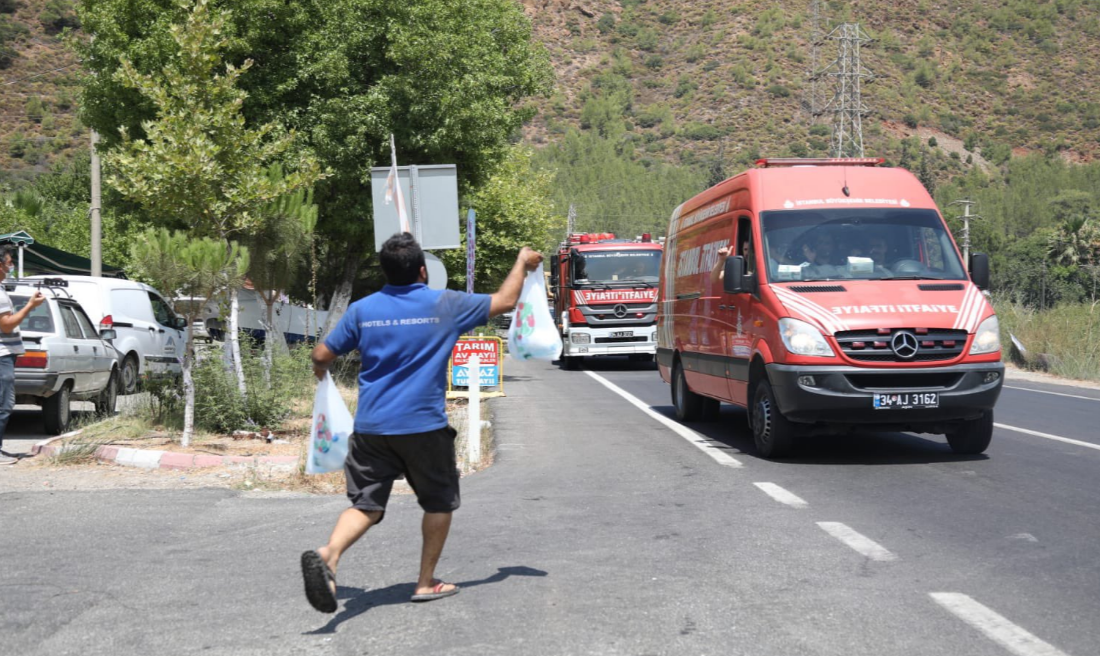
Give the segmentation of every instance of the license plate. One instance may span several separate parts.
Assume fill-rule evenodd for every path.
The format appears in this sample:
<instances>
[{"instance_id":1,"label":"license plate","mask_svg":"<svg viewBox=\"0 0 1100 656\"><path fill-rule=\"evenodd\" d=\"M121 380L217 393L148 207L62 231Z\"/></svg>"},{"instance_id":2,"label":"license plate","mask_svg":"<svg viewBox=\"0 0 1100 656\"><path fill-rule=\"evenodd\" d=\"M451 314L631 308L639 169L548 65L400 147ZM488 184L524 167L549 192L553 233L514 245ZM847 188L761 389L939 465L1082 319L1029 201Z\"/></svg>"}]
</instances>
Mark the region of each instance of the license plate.
<instances>
[{"instance_id":1,"label":"license plate","mask_svg":"<svg viewBox=\"0 0 1100 656\"><path fill-rule=\"evenodd\" d=\"M633 337L633 331L614 331L609 335L613 338Z\"/></svg>"},{"instance_id":2,"label":"license plate","mask_svg":"<svg viewBox=\"0 0 1100 656\"><path fill-rule=\"evenodd\" d=\"M926 408L937 408L939 403L938 393L924 392L902 392L900 393L874 393L873 398L873 408L878 409L903 409Z\"/></svg>"}]
</instances>

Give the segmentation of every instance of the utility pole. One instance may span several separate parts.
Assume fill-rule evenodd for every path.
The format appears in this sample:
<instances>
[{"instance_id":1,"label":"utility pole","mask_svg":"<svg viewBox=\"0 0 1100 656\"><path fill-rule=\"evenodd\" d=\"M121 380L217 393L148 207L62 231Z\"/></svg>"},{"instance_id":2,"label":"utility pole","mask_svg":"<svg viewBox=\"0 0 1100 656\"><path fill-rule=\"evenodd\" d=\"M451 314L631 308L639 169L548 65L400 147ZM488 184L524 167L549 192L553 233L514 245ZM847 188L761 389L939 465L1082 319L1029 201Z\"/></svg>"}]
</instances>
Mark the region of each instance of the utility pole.
<instances>
[{"instance_id":1,"label":"utility pole","mask_svg":"<svg viewBox=\"0 0 1100 656\"><path fill-rule=\"evenodd\" d=\"M101 182L100 161L97 150L98 134L94 129L91 133L91 202L90 213L91 227L90 232L91 250L90 254L91 266L91 276L96 277L102 276L102 233L101 210Z\"/></svg>"},{"instance_id":2,"label":"utility pole","mask_svg":"<svg viewBox=\"0 0 1100 656\"><path fill-rule=\"evenodd\" d=\"M951 202L951 205L962 205L964 209L962 218L963 222L962 247L963 247L963 265L965 270L969 273L970 224L971 219L981 219L982 217L978 215L970 215L970 208L977 202L967 199Z\"/></svg>"},{"instance_id":3,"label":"utility pole","mask_svg":"<svg viewBox=\"0 0 1100 656\"><path fill-rule=\"evenodd\" d=\"M862 101L861 88L864 81L871 82L875 76L861 63L861 47L873 41L857 23L843 23L835 28L824 38L836 41L838 45L838 57L822 69L815 71L812 80L828 77L834 78L834 96L817 112L833 114L831 156L836 157L864 157L864 148L862 126L862 117L871 112Z\"/></svg>"}]
</instances>

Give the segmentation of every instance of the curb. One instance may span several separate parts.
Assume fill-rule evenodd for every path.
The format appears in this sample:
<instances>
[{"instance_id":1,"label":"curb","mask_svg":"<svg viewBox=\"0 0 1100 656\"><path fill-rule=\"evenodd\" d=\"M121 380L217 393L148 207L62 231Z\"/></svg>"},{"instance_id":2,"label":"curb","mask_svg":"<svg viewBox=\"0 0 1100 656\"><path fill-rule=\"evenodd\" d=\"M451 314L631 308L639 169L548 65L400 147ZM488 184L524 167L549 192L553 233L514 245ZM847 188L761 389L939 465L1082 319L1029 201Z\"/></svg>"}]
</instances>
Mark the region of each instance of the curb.
<instances>
[{"instance_id":1,"label":"curb","mask_svg":"<svg viewBox=\"0 0 1100 656\"><path fill-rule=\"evenodd\" d=\"M227 466L238 468L261 466L290 469L297 467L299 460L299 456L222 456L202 454L197 455L158 450L147 450L105 445L96 449L95 456L99 461L151 470L155 469L182 470ZM35 455L51 456L62 451L63 446L54 442L77 435L81 431L76 431L35 443L31 451Z\"/></svg>"}]
</instances>

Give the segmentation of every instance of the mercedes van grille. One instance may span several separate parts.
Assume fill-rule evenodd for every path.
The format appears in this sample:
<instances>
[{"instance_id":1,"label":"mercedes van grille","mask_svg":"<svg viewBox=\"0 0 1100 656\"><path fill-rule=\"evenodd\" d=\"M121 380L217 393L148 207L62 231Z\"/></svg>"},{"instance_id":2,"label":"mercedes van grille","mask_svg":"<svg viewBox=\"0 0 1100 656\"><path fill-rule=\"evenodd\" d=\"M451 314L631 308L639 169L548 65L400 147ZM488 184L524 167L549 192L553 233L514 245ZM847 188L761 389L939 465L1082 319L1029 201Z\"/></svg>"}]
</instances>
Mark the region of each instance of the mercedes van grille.
<instances>
[{"instance_id":1,"label":"mercedes van grille","mask_svg":"<svg viewBox=\"0 0 1100 656\"><path fill-rule=\"evenodd\" d=\"M962 354L969 334L964 330L937 329L895 328L887 330L865 330L843 331L835 333L835 337L843 353L851 359L864 362L928 362L952 360ZM918 347L915 354L910 357L901 357L892 347L894 336L901 332L908 332L914 337Z\"/></svg>"}]
</instances>

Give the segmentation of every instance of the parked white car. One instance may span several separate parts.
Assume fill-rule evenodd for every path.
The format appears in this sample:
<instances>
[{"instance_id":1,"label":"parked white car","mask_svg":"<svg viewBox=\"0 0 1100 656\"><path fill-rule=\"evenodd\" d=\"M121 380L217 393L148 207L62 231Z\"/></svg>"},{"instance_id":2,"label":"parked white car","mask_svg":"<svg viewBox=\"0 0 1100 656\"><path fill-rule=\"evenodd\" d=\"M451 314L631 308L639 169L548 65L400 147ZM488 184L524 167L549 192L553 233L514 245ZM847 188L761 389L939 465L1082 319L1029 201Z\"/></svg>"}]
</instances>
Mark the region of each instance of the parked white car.
<instances>
[{"instance_id":1,"label":"parked white car","mask_svg":"<svg viewBox=\"0 0 1100 656\"><path fill-rule=\"evenodd\" d=\"M64 275L60 276L34 276L23 279L28 282L40 278L59 278L68 282L67 291L83 308L100 330L111 329L117 334L113 342L121 360L120 393L131 394L137 391L139 381L144 377L179 374L185 345L186 320L176 315L160 293L152 287L139 282L121 279L85 276Z\"/></svg>"},{"instance_id":2,"label":"parked white car","mask_svg":"<svg viewBox=\"0 0 1100 656\"><path fill-rule=\"evenodd\" d=\"M3 283L16 309L24 306L32 295L41 290L47 300L28 314L20 329L26 353L17 357L15 364L16 403L41 405L45 428L48 433L59 434L68 430L71 418L71 400L93 401L97 414L105 416L115 411L120 365L117 352L111 342L116 336L111 329L97 330L80 306L69 294L63 284L49 284L42 280L34 281L9 279Z\"/></svg>"}]
</instances>

